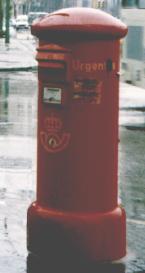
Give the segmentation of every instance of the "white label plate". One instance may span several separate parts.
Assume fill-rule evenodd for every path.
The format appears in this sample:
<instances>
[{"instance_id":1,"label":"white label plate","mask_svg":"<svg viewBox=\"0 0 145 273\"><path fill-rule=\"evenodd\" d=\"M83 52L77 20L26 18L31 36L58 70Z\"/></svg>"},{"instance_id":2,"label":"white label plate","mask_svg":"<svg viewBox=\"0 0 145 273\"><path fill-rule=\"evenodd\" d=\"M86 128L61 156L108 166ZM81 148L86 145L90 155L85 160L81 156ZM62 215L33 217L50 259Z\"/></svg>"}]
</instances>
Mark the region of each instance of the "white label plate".
<instances>
[{"instance_id":1,"label":"white label plate","mask_svg":"<svg viewBox=\"0 0 145 273\"><path fill-rule=\"evenodd\" d=\"M62 90L61 88L51 87L44 87L43 97L43 101L46 103L55 104L61 104L61 98Z\"/></svg>"}]
</instances>

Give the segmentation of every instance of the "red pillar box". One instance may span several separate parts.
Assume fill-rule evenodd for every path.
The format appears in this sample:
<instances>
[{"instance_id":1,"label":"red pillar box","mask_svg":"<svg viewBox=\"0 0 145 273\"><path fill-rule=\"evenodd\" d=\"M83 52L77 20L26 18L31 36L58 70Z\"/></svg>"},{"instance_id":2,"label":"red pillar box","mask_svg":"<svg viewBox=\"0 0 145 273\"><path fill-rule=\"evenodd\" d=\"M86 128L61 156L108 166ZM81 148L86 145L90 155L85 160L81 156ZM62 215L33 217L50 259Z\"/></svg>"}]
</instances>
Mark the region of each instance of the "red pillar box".
<instances>
[{"instance_id":1,"label":"red pillar box","mask_svg":"<svg viewBox=\"0 0 145 273\"><path fill-rule=\"evenodd\" d=\"M39 255L47 255L53 257L62 257L68 255L72 255L94 261L119 259L126 254L126 226L124 209L118 203L117 169L118 165L118 116L119 62L120 40L127 32L127 27L119 20L101 11L87 8L71 8L57 11L48 15L32 25L32 34L39 38L39 44L37 56L38 64L39 93L38 106L38 133L37 200L30 207L28 211L28 250Z\"/></svg>"}]
</instances>

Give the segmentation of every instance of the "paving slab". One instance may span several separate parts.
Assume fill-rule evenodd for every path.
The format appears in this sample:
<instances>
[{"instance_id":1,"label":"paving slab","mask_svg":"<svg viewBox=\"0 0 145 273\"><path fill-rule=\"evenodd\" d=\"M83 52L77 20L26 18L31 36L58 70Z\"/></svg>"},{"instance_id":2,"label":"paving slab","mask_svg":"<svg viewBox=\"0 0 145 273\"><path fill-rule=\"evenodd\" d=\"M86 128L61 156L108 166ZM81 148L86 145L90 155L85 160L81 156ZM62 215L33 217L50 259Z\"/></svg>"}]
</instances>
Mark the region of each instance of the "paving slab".
<instances>
[{"instance_id":1,"label":"paving slab","mask_svg":"<svg viewBox=\"0 0 145 273\"><path fill-rule=\"evenodd\" d=\"M6 45L4 39L0 39L0 71L25 71L35 69L37 68L37 63L35 59L36 52L35 47L36 49L36 44L35 40L31 38L30 40L29 36L28 36L27 40L25 35L25 39L20 39L20 35L19 38L12 38L10 39L10 43Z\"/></svg>"}]
</instances>

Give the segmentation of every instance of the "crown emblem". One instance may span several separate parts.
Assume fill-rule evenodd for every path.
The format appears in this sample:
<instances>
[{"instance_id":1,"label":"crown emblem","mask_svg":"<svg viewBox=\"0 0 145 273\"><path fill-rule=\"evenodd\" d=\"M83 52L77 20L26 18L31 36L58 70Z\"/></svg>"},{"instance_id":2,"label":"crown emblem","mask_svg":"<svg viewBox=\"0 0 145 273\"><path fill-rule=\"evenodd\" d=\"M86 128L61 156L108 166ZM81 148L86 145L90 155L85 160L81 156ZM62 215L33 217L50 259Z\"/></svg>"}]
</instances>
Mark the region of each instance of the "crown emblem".
<instances>
[{"instance_id":1,"label":"crown emblem","mask_svg":"<svg viewBox=\"0 0 145 273\"><path fill-rule=\"evenodd\" d=\"M50 133L53 132L51 133L56 133L60 131L62 128L62 121L58 118L52 115L46 119L45 122L45 126L46 130Z\"/></svg>"}]
</instances>

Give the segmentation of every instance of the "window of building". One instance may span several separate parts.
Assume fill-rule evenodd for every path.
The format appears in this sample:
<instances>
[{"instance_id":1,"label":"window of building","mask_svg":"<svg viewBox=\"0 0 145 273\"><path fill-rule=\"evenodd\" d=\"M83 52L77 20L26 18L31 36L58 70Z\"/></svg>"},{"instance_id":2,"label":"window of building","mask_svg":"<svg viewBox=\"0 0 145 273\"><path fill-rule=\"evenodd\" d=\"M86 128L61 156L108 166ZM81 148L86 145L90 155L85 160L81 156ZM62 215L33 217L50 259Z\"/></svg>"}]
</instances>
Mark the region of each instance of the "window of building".
<instances>
[{"instance_id":1,"label":"window of building","mask_svg":"<svg viewBox=\"0 0 145 273\"><path fill-rule=\"evenodd\" d=\"M90 4L88 0L83 0L82 5L83 7L87 7L91 5Z\"/></svg>"},{"instance_id":2,"label":"window of building","mask_svg":"<svg viewBox=\"0 0 145 273\"><path fill-rule=\"evenodd\" d=\"M77 6L77 0L68 0L64 2L64 6L67 7L72 7Z\"/></svg>"},{"instance_id":3,"label":"window of building","mask_svg":"<svg viewBox=\"0 0 145 273\"><path fill-rule=\"evenodd\" d=\"M125 7L133 7L138 6L139 2L139 0L122 0L122 6Z\"/></svg>"},{"instance_id":4,"label":"window of building","mask_svg":"<svg viewBox=\"0 0 145 273\"><path fill-rule=\"evenodd\" d=\"M143 60L143 27L137 26L129 26L128 28L127 43L127 58L133 59L141 61Z\"/></svg>"}]
</instances>

